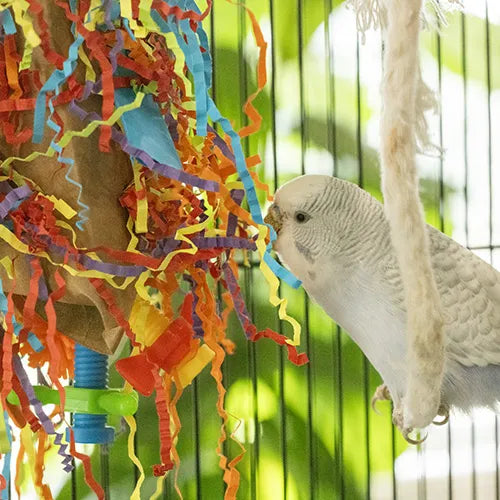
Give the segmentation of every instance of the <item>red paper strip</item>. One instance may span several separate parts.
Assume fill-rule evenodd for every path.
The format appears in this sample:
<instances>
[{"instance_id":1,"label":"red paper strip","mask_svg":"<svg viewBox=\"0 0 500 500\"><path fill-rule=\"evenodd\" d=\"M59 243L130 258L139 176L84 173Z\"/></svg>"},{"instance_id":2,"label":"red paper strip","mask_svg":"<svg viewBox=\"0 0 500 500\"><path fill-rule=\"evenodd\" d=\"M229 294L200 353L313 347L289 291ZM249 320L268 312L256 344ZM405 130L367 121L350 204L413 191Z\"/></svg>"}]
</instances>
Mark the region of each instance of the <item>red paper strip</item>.
<instances>
[{"instance_id":1,"label":"red paper strip","mask_svg":"<svg viewBox=\"0 0 500 500\"><path fill-rule=\"evenodd\" d=\"M160 440L160 456L162 463L153 466L153 472L154 476L161 476L173 468L173 463L170 454L172 443L170 428L170 417L167 400L168 396L168 393L163 386L162 379L156 370L154 372L156 396L155 400L158 417L159 432Z\"/></svg>"},{"instance_id":2,"label":"red paper strip","mask_svg":"<svg viewBox=\"0 0 500 500\"><path fill-rule=\"evenodd\" d=\"M258 332L255 336L251 338L252 341L256 341L262 337L269 338L276 342L279 345L286 345L288 352L288 359L293 363L298 366L306 364L309 360L307 354L303 353L298 354L296 347L291 345L287 343L287 337L283 335L279 334L268 328L262 331Z\"/></svg>"},{"instance_id":3,"label":"red paper strip","mask_svg":"<svg viewBox=\"0 0 500 500\"><path fill-rule=\"evenodd\" d=\"M97 496L98 500L105 500L105 494L103 489L99 483L95 479L92 472L92 468L90 458L87 454L80 453L76 451L73 429L69 428L70 436L70 453L77 459L81 461L84 469L84 476L86 484L88 485Z\"/></svg>"}]
</instances>

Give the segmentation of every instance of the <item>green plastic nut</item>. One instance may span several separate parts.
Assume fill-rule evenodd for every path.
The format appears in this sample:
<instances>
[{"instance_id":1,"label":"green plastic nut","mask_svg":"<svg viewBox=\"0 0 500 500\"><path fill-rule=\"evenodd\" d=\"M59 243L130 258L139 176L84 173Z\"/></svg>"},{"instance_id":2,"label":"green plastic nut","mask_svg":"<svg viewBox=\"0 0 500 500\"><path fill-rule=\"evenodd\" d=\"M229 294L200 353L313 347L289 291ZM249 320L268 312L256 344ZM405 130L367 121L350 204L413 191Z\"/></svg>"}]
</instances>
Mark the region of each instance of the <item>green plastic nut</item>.
<instances>
[{"instance_id":1,"label":"green plastic nut","mask_svg":"<svg viewBox=\"0 0 500 500\"><path fill-rule=\"evenodd\" d=\"M80 388L69 386L65 388L65 411L92 414L100 414L124 416L132 415L137 411L138 405L138 394L134 391L126 393L119 389L96 389ZM36 397L40 400L42 404L59 404L60 400L59 391L44 386L34 386L34 390ZM7 399L10 404L20 405L19 398L12 390Z\"/></svg>"}]
</instances>

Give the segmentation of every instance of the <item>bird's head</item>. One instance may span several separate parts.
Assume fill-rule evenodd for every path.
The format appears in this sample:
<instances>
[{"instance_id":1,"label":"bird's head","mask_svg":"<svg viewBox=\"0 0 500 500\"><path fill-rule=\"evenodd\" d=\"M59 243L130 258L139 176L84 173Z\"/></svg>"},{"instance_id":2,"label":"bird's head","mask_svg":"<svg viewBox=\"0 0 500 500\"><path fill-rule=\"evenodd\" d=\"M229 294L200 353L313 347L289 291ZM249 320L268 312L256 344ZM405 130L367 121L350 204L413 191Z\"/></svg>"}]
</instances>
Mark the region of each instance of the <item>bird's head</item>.
<instances>
[{"instance_id":1,"label":"bird's head","mask_svg":"<svg viewBox=\"0 0 500 500\"><path fill-rule=\"evenodd\" d=\"M278 189L265 219L276 231L278 235L274 247L281 259L295 275L305 282L312 276L320 260L339 254L343 249L351 246L355 237L365 225L362 219L365 208L370 212L374 208L366 205L372 203L372 197L354 184L327 175L304 175L291 180Z\"/></svg>"},{"instance_id":2,"label":"bird's head","mask_svg":"<svg viewBox=\"0 0 500 500\"><path fill-rule=\"evenodd\" d=\"M297 275L302 279L307 268L311 268L315 262L328 247L329 231L328 210L324 210L330 205L328 198L332 184L333 178L325 175L305 175L291 180L278 189L273 202L264 221L271 225L276 230L278 237L273 246L285 264Z\"/></svg>"}]
</instances>

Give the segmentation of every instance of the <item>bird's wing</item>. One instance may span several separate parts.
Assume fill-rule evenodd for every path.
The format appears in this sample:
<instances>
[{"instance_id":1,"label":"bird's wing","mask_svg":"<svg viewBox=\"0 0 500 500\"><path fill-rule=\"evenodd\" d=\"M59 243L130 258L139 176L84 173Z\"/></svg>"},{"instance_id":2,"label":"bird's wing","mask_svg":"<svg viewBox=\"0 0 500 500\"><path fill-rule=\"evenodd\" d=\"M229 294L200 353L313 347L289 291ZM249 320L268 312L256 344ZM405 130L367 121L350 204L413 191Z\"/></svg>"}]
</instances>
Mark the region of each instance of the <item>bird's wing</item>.
<instances>
[{"instance_id":1,"label":"bird's wing","mask_svg":"<svg viewBox=\"0 0 500 500\"><path fill-rule=\"evenodd\" d=\"M442 233L430 227L429 231L433 268L445 313L446 345L447 356L467 366L484 366L490 364L500 365L500 273L473 253Z\"/></svg>"}]
</instances>

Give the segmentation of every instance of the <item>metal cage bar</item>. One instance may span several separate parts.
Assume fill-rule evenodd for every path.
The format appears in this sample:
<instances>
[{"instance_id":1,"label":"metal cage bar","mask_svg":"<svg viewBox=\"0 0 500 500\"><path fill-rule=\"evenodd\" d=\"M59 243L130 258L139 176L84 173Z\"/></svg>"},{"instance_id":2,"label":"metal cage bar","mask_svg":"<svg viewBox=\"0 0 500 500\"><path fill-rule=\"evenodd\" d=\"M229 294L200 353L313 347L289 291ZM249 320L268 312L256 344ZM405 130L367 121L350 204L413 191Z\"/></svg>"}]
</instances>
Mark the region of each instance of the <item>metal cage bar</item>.
<instances>
[{"instance_id":1,"label":"metal cage bar","mask_svg":"<svg viewBox=\"0 0 500 500\"><path fill-rule=\"evenodd\" d=\"M278 175L277 139L276 124L276 60L275 37L275 9L273 0L269 0L269 9L271 45L270 51L271 55L270 90L271 112L271 141L272 155L273 187L276 191L279 182ZM285 396L285 357L282 350L278 350L277 355L277 359L279 368L278 372L279 400L280 440L280 452L282 464L282 469L284 500L287 498L287 480L288 474L287 451L287 414ZM278 333L282 334L284 332L276 310L275 317ZM281 299L281 285L278 292Z\"/></svg>"}]
</instances>

